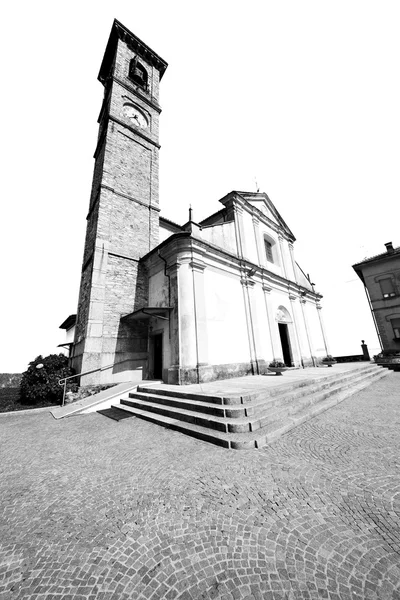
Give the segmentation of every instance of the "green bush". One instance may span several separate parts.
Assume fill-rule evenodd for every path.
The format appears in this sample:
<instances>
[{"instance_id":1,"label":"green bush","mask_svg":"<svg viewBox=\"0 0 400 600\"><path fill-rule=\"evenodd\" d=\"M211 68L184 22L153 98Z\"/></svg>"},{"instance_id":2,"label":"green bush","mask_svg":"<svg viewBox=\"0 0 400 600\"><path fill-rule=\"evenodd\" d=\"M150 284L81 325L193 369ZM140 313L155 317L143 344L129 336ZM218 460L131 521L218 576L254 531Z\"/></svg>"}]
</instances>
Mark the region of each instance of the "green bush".
<instances>
[{"instance_id":1,"label":"green bush","mask_svg":"<svg viewBox=\"0 0 400 600\"><path fill-rule=\"evenodd\" d=\"M68 358L62 354L52 354L44 358L40 355L33 361L29 363L29 367L22 375L20 390L20 399L23 404L31 404L43 403L56 404L62 402L63 387L58 384L59 380L74 374L74 370L68 366ZM68 390L74 387L74 384L69 384Z\"/></svg>"}]
</instances>

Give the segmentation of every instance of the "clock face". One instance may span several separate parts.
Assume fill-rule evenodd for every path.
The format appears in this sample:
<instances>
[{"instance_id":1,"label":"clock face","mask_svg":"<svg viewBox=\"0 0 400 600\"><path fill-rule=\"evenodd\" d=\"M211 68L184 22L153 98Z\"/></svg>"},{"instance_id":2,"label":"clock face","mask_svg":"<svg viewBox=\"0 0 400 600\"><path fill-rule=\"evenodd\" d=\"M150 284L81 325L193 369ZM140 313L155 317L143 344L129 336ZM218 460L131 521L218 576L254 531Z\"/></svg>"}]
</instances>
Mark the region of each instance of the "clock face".
<instances>
[{"instance_id":1,"label":"clock face","mask_svg":"<svg viewBox=\"0 0 400 600\"><path fill-rule=\"evenodd\" d=\"M123 115L129 119L133 125L145 129L148 127L149 123L147 118L142 111L141 111L135 106L131 104L124 104L123 109Z\"/></svg>"}]
</instances>

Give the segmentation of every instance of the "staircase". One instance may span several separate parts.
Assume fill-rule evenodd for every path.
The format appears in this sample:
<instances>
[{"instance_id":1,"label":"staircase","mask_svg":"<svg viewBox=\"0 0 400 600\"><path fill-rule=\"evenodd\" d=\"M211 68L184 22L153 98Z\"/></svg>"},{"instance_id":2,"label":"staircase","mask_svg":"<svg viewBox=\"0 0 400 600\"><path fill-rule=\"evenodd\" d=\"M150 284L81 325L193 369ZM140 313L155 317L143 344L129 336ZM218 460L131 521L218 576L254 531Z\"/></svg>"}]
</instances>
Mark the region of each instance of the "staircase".
<instances>
[{"instance_id":1,"label":"staircase","mask_svg":"<svg viewBox=\"0 0 400 600\"><path fill-rule=\"evenodd\" d=\"M160 385L156 387L141 385L133 392L129 392L129 399L123 399L114 407L127 411L135 416L181 432L201 440L232 449L247 449L263 447L297 426L344 400L360 390L390 373L374 364L365 364L346 372L339 372L329 369L326 375L286 383L282 385L266 387L248 395L232 394L228 396L183 391L176 387Z\"/></svg>"}]
</instances>

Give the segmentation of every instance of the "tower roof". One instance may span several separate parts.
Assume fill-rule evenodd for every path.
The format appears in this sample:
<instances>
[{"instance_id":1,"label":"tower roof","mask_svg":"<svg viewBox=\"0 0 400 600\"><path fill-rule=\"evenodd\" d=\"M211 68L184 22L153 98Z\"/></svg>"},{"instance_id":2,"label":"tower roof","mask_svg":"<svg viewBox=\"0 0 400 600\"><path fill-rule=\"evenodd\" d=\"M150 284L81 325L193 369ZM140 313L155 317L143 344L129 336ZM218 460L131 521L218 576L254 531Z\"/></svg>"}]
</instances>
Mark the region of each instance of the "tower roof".
<instances>
[{"instance_id":1,"label":"tower roof","mask_svg":"<svg viewBox=\"0 0 400 600\"><path fill-rule=\"evenodd\" d=\"M99 81L104 84L108 76L115 54L118 40L121 39L135 52L140 56L159 70L161 79L169 63L165 61L121 23L116 18L114 20L98 77Z\"/></svg>"}]
</instances>

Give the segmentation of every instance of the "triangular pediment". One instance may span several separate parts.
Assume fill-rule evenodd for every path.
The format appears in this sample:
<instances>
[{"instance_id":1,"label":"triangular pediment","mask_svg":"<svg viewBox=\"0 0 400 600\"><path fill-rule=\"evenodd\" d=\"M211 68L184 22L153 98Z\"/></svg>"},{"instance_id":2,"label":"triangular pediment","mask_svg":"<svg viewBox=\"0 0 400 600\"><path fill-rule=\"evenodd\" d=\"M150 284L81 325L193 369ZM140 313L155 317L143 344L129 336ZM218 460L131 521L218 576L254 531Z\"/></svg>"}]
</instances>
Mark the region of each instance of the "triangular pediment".
<instances>
[{"instance_id":1,"label":"triangular pediment","mask_svg":"<svg viewBox=\"0 0 400 600\"><path fill-rule=\"evenodd\" d=\"M246 207L246 203L250 207L257 209L260 220L264 220L263 217L265 217L265 222L271 225L272 224L287 234L287 236L295 240L294 236L282 217L266 193L262 192L250 192L234 191L229 194L219 201L227 206L229 200L237 199Z\"/></svg>"}]
</instances>

